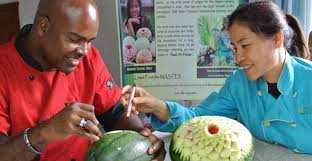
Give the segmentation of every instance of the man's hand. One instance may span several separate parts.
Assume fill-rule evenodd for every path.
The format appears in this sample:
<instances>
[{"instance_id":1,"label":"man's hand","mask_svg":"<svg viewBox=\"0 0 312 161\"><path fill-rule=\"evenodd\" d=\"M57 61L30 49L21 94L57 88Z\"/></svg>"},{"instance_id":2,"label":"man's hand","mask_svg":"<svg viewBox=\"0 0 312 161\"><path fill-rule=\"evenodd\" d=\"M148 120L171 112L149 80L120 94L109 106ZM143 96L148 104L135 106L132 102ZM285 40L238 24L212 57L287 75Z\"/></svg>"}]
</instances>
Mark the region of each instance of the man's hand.
<instances>
[{"instance_id":1,"label":"man's hand","mask_svg":"<svg viewBox=\"0 0 312 161\"><path fill-rule=\"evenodd\" d=\"M72 135L79 135L84 137L92 141L97 141L102 134L97 126L99 122L98 122L94 113L94 106L86 104L80 103L70 103L60 112L50 119L42 123L43 132L42 134L44 139L48 142L65 139ZM81 126L83 122L82 119L87 121Z\"/></svg>"},{"instance_id":2,"label":"man's hand","mask_svg":"<svg viewBox=\"0 0 312 161\"><path fill-rule=\"evenodd\" d=\"M33 148L40 152L44 151L45 148L50 142L58 140L63 140L73 135L79 135L87 138L92 141L98 140L101 133L97 126L98 122L94 114L94 107L91 105L79 103L72 103L67 105L64 109L55 115L51 118L41 123L36 126L31 128L28 132L28 138ZM9 137L3 134L0 134L0 150L1 160L32 160L39 155L30 151L25 144L24 138L23 134L18 135ZM81 124L81 118L87 120L83 127L79 125Z\"/></svg>"},{"instance_id":3,"label":"man's hand","mask_svg":"<svg viewBox=\"0 0 312 161\"><path fill-rule=\"evenodd\" d=\"M148 138L153 144L150 148L149 146L148 152L149 154L153 154L154 156L154 157L153 161L162 161L166 158L165 157L166 152L164 146L164 141L158 138L154 135L151 133L150 129L146 128L145 128L140 131L140 134Z\"/></svg>"}]
</instances>

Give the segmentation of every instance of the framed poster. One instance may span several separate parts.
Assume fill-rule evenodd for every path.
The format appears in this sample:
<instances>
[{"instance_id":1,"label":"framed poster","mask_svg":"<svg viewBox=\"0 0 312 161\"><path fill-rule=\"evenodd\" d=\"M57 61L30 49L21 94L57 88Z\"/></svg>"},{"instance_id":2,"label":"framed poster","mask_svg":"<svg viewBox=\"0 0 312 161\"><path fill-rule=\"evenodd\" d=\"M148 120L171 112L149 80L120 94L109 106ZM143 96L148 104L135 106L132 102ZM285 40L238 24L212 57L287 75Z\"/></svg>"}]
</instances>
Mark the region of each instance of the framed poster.
<instances>
[{"instance_id":1,"label":"framed poster","mask_svg":"<svg viewBox=\"0 0 312 161\"><path fill-rule=\"evenodd\" d=\"M226 77L236 69L230 43L230 38L226 27L227 17L243 0L117 0L117 6L119 22L120 54L122 65L122 85L133 84L143 87L159 98L173 100L200 100L204 98L214 91L218 91L224 83Z\"/></svg>"}]
</instances>

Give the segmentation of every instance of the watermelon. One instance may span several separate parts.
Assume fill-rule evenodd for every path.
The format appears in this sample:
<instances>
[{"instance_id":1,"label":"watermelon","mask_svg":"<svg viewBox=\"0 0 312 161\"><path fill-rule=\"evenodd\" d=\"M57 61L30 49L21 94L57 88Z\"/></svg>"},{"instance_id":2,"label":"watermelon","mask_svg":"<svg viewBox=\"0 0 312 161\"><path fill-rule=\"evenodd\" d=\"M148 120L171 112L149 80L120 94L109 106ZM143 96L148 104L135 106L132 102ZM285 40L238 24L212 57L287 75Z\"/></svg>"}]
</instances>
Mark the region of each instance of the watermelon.
<instances>
[{"instance_id":1,"label":"watermelon","mask_svg":"<svg viewBox=\"0 0 312 161\"><path fill-rule=\"evenodd\" d=\"M138 38L135 42L134 46L136 47L138 52L144 49L149 49L150 45L150 43L148 39L144 37L140 37L142 38Z\"/></svg>"},{"instance_id":2,"label":"watermelon","mask_svg":"<svg viewBox=\"0 0 312 161\"><path fill-rule=\"evenodd\" d=\"M152 39L152 33L149 28L141 28L137 31L136 36L137 40L138 39L142 37L144 37L150 40Z\"/></svg>"},{"instance_id":3,"label":"watermelon","mask_svg":"<svg viewBox=\"0 0 312 161\"><path fill-rule=\"evenodd\" d=\"M113 131L103 134L100 140L93 144L89 150L87 156L86 161L149 161L153 159L153 155L148 154L147 150L153 143L147 138L143 136L136 132L127 130L117 130Z\"/></svg>"},{"instance_id":4,"label":"watermelon","mask_svg":"<svg viewBox=\"0 0 312 161\"><path fill-rule=\"evenodd\" d=\"M248 130L240 123L235 120L230 119L225 117L217 116L202 116L193 118L187 121L179 127L173 134L169 149L170 156L173 161L252 161L254 153L253 144L253 140L252 136Z\"/></svg>"}]
</instances>

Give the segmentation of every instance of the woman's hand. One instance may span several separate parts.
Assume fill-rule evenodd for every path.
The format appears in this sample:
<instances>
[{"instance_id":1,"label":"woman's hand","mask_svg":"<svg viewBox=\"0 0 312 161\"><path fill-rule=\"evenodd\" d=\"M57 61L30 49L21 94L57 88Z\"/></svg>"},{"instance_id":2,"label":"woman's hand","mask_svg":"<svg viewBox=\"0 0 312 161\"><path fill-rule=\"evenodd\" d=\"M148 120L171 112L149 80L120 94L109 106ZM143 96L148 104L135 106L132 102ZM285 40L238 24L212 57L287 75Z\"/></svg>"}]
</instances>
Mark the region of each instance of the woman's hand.
<instances>
[{"instance_id":1,"label":"woman's hand","mask_svg":"<svg viewBox=\"0 0 312 161\"><path fill-rule=\"evenodd\" d=\"M136 88L134 96L135 96L132 102L132 110L131 108L132 113L138 114L138 112L150 113L154 115L159 119L164 122L166 121L169 115L169 112L166 103L158 98L152 95L144 89L140 87L134 87ZM125 108L127 109L129 103L131 91L132 91L132 87L128 85L122 89L122 96L120 100L124 107Z\"/></svg>"},{"instance_id":2,"label":"woman's hand","mask_svg":"<svg viewBox=\"0 0 312 161\"><path fill-rule=\"evenodd\" d=\"M132 25L132 23L140 24L140 22L139 17L134 17L136 18L129 18L128 21L128 25Z\"/></svg>"},{"instance_id":3,"label":"woman's hand","mask_svg":"<svg viewBox=\"0 0 312 161\"><path fill-rule=\"evenodd\" d=\"M129 36L133 36L134 38L136 33L134 33L134 29L132 24L134 24L132 23L140 24L140 22L139 18L129 18L127 22L126 24L125 22L125 33Z\"/></svg>"}]
</instances>

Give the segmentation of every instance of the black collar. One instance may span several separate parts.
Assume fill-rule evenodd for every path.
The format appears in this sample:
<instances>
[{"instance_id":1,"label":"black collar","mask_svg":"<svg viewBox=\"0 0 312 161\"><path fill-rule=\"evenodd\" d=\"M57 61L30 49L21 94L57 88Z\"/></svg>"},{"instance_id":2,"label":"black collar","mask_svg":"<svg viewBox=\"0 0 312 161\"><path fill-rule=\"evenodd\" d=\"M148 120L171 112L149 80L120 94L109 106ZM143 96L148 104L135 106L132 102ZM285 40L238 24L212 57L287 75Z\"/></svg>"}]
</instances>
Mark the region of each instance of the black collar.
<instances>
[{"instance_id":1,"label":"black collar","mask_svg":"<svg viewBox=\"0 0 312 161\"><path fill-rule=\"evenodd\" d=\"M19 32L16 37L15 42L15 46L18 52L25 62L32 67L37 70L43 72L43 69L40 63L34 59L31 55L31 54L28 53L25 48L25 39L29 33L31 29L32 25L30 24L26 25L19 31Z\"/></svg>"},{"instance_id":2,"label":"black collar","mask_svg":"<svg viewBox=\"0 0 312 161\"><path fill-rule=\"evenodd\" d=\"M267 83L268 85L268 91L276 100L280 95L281 94L277 86L277 83Z\"/></svg>"}]
</instances>

